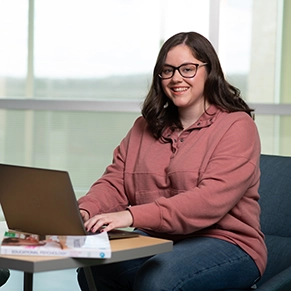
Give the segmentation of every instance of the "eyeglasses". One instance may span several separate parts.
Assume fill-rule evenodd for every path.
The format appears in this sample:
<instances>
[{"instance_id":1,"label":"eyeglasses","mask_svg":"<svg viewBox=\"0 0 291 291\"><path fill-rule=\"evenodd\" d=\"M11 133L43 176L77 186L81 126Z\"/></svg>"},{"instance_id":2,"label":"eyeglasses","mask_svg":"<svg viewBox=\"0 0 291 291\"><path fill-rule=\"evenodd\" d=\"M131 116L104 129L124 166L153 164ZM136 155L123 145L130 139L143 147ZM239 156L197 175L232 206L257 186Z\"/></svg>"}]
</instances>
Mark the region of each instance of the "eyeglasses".
<instances>
[{"instance_id":1,"label":"eyeglasses","mask_svg":"<svg viewBox=\"0 0 291 291\"><path fill-rule=\"evenodd\" d=\"M163 68L162 72L158 75L161 79L169 79L173 77L175 73L176 70L179 70L178 71L182 77L187 78L191 78L195 77L196 74L199 67L201 67L207 65L207 63L198 64L192 63L186 63L184 64L183 64L178 67L173 66L169 65L165 65Z\"/></svg>"}]
</instances>

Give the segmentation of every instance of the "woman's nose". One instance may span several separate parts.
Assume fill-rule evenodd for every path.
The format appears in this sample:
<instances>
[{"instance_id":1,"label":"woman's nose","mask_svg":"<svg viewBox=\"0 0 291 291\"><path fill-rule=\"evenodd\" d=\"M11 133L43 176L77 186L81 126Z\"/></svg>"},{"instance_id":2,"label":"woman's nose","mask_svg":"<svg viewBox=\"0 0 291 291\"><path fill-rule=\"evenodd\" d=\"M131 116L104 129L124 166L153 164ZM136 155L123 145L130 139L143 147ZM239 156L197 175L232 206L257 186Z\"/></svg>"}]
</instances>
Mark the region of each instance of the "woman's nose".
<instances>
[{"instance_id":1,"label":"woman's nose","mask_svg":"<svg viewBox=\"0 0 291 291\"><path fill-rule=\"evenodd\" d=\"M174 72L174 75L172 77L172 81L178 82L176 81L182 81L183 78L177 68Z\"/></svg>"}]
</instances>

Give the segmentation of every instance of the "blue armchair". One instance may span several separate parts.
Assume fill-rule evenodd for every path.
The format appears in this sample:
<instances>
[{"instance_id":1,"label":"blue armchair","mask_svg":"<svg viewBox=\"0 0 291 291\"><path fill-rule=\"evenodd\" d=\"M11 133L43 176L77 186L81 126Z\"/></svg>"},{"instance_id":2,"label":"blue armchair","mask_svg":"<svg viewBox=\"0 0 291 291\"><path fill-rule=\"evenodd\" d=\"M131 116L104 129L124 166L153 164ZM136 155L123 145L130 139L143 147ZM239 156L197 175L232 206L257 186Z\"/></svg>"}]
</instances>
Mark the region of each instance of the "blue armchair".
<instances>
[{"instance_id":1,"label":"blue armchair","mask_svg":"<svg viewBox=\"0 0 291 291\"><path fill-rule=\"evenodd\" d=\"M268 261L266 270L261 279L257 284L257 291L291 291L291 157L287 157L270 155L261 155L260 167L261 171L261 181L259 191L261 197L259 201L261 208L261 222L262 230L265 235L265 239L268 251Z\"/></svg>"}]
</instances>

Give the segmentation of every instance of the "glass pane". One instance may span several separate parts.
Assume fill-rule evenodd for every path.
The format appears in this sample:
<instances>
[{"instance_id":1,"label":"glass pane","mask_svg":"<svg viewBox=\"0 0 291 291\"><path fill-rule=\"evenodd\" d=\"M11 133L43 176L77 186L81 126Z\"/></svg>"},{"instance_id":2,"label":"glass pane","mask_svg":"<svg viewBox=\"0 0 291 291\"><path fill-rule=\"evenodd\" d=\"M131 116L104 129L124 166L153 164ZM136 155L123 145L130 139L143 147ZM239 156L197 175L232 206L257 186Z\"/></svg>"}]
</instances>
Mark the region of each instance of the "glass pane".
<instances>
[{"instance_id":1,"label":"glass pane","mask_svg":"<svg viewBox=\"0 0 291 291\"><path fill-rule=\"evenodd\" d=\"M15 96L25 96L25 82L27 66L27 59L28 15L28 1L19 0L9 1L0 0L0 40L1 44L0 63L0 97Z\"/></svg>"},{"instance_id":2,"label":"glass pane","mask_svg":"<svg viewBox=\"0 0 291 291\"><path fill-rule=\"evenodd\" d=\"M226 74L229 81L240 89L243 96L247 96L247 76L250 69L251 46L252 26L252 0L239 1L233 0L226 0L224 1L220 1L220 10L219 43L218 52L222 67Z\"/></svg>"},{"instance_id":3,"label":"glass pane","mask_svg":"<svg viewBox=\"0 0 291 291\"><path fill-rule=\"evenodd\" d=\"M0 162L7 163L64 170L70 171L74 187L78 193L84 193L96 179L102 175L107 165L111 163L113 150L121 141L139 114L135 113L115 113L105 112L101 113L85 112L78 112L24 111L0 110ZM291 125L291 116L282 117L270 115L257 115L255 120L260 133L263 153L291 155L290 143L291 139L290 129Z\"/></svg>"},{"instance_id":4,"label":"glass pane","mask_svg":"<svg viewBox=\"0 0 291 291\"><path fill-rule=\"evenodd\" d=\"M290 132L291 124L291 116L286 116L264 115L256 115L255 119L260 135L261 139L262 153L267 154L275 154L280 155L291 156L291 150L290 146L291 142L291 130Z\"/></svg>"},{"instance_id":5,"label":"glass pane","mask_svg":"<svg viewBox=\"0 0 291 291\"><path fill-rule=\"evenodd\" d=\"M243 97L247 100L254 103L277 103L281 101L279 96L280 88L280 65L281 61L280 56L281 43L280 41L282 17L280 6L281 0L275 0L266 1L262 0L247 0L243 1L231 0L221 1L219 42L219 53L223 67L230 82L241 89Z\"/></svg>"},{"instance_id":6,"label":"glass pane","mask_svg":"<svg viewBox=\"0 0 291 291\"><path fill-rule=\"evenodd\" d=\"M111 163L113 151L132 125L134 121L139 114L133 113L98 113L34 111L10 111L0 110L0 159L2 163L6 163L63 170L69 171L72 181L74 187L78 196L85 193L94 181L102 175L107 165Z\"/></svg>"},{"instance_id":7,"label":"glass pane","mask_svg":"<svg viewBox=\"0 0 291 291\"><path fill-rule=\"evenodd\" d=\"M188 7L181 13L177 13L177 2L173 0L161 0L139 1L129 0L123 1L109 0L105 1L87 0L62 0L40 1L36 0L35 9L35 74L36 78L35 93L36 97L52 98L127 99L144 99L151 79L152 71L161 43L172 34L182 31L195 30L204 34L208 35L209 7L209 1L189 0L179 1L179 7ZM196 12L199 5L199 13Z\"/></svg>"}]
</instances>

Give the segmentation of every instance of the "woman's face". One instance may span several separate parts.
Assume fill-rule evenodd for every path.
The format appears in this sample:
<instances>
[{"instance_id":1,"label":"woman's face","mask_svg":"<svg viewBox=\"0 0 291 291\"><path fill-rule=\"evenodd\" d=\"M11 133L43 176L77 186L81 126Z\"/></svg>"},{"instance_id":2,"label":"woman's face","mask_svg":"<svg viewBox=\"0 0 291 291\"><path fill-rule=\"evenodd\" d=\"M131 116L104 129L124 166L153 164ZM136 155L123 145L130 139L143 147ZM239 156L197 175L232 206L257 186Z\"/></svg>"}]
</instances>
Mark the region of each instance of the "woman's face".
<instances>
[{"instance_id":1,"label":"woman's face","mask_svg":"<svg viewBox=\"0 0 291 291\"><path fill-rule=\"evenodd\" d=\"M196 112L204 109L204 86L207 76L206 66L197 67L197 71L195 76L191 78L186 78L181 75L178 70L175 70L173 77L168 79L161 79L162 88L169 99L181 110L186 110L190 109L192 112L192 108ZM202 64L202 62L195 58L192 52L188 46L184 45L178 45L170 50L167 55L165 62L165 66L168 65L178 67L186 63ZM188 68L186 68L185 73L187 72Z\"/></svg>"}]
</instances>

